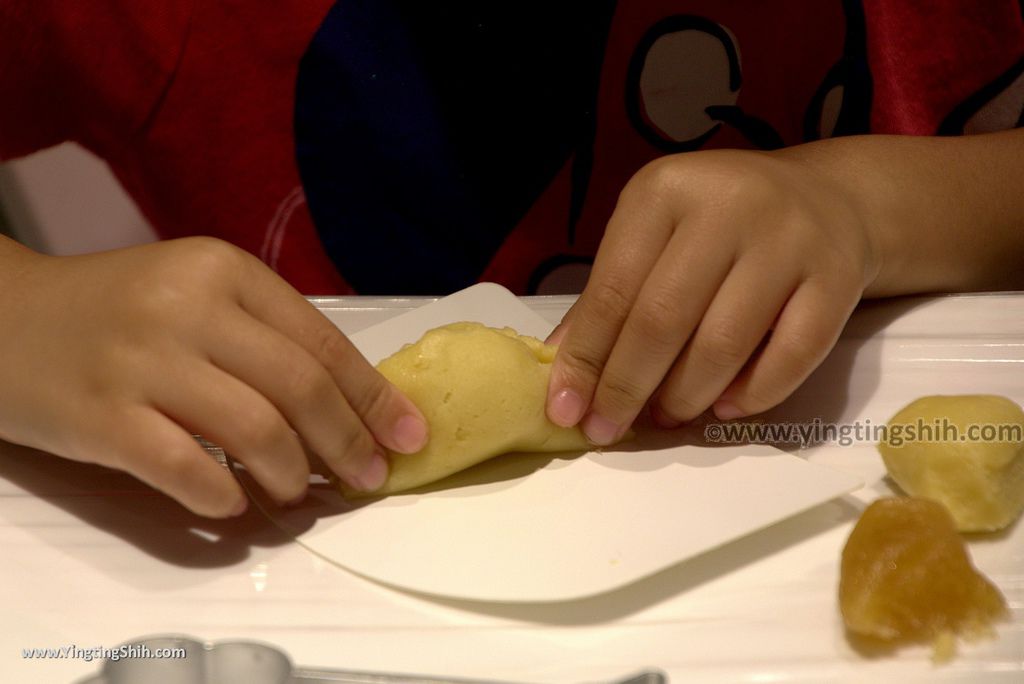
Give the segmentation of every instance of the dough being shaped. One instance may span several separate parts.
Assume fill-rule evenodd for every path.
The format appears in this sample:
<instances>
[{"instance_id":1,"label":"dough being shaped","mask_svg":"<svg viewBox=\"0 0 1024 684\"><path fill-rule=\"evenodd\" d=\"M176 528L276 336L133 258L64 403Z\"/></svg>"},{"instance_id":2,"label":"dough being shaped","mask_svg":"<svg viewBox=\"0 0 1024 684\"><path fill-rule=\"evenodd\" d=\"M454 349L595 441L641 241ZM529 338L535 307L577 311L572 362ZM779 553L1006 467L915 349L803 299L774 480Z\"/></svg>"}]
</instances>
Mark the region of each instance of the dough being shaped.
<instances>
[{"instance_id":1,"label":"dough being shaped","mask_svg":"<svg viewBox=\"0 0 1024 684\"><path fill-rule=\"evenodd\" d=\"M389 494L427 484L488 459L510 452L554 452L588 450L592 448L579 428L560 428L547 419L545 409L551 366L557 348L532 337L520 335L510 328L496 329L477 323L455 323L428 331L417 343L406 346L376 366L380 372L418 406L428 422L429 441L421 451L410 455L389 452L390 472L383 487L368 494L342 489L349 496Z\"/></svg>"},{"instance_id":2,"label":"dough being shaped","mask_svg":"<svg viewBox=\"0 0 1024 684\"><path fill-rule=\"evenodd\" d=\"M948 509L960 531L991 531L1004 528L1016 519L1024 508L1024 444L1020 441L1024 431L1024 411L1014 402L1004 397L989 395L961 395L957 396L929 396L916 400L900 411L889 421L885 439L878 447L890 476L908 494L938 501Z\"/></svg>"},{"instance_id":3,"label":"dough being shaped","mask_svg":"<svg viewBox=\"0 0 1024 684\"><path fill-rule=\"evenodd\" d=\"M853 633L889 642L934 641L937 660L949 659L955 644L954 634L972 638L989 633L993 622L1007 615L1006 603L998 589L974 568L963 541L957 533L952 518L941 504L926 499L908 498L884 498L874 502L865 510L851 533L842 553L839 602L845 625Z\"/></svg>"}]
</instances>

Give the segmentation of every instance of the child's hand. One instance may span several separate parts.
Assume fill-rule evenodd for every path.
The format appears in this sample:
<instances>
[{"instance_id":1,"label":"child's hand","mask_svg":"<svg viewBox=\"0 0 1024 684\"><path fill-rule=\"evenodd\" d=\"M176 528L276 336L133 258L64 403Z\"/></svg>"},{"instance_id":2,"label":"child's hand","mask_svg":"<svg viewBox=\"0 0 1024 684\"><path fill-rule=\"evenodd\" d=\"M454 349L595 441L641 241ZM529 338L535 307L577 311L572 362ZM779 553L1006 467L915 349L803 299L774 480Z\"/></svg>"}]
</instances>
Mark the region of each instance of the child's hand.
<instances>
[{"instance_id":1,"label":"child's hand","mask_svg":"<svg viewBox=\"0 0 1024 684\"><path fill-rule=\"evenodd\" d=\"M304 445L345 481L364 490L381 485L387 469L378 444L403 453L417 451L426 440L426 425L415 406L384 380L325 317L254 257L218 240L194 238L80 257L41 257L0 237L0 438L81 460L123 469L171 495L193 511L210 517L242 513L246 500L235 480L205 453L189 434L198 433L219 444L241 462L276 501L289 502L303 496L309 474Z\"/></svg>"},{"instance_id":2,"label":"child's hand","mask_svg":"<svg viewBox=\"0 0 1024 684\"><path fill-rule=\"evenodd\" d=\"M879 266L861 212L839 186L797 158L781 154L715 150L666 157L642 169L623 190L598 253L588 285L555 337L562 338L550 385L548 416L556 423L569 426L579 421L592 442L604 446L623 434L649 399L654 419L667 427L694 418L711 406L722 420L763 411L785 399L825 357Z\"/></svg>"}]
</instances>

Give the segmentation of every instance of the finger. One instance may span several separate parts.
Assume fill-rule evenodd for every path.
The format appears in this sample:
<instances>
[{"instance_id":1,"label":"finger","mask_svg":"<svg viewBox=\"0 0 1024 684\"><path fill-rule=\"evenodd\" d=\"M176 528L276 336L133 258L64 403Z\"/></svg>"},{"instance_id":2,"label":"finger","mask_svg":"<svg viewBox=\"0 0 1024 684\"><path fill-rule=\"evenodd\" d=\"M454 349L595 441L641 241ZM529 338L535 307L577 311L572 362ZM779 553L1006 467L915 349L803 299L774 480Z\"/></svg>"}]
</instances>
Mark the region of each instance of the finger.
<instances>
[{"instance_id":1,"label":"finger","mask_svg":"<svg viewBox=\"0 0 1024 684\"><path fill-rule=\"evenodd\" d=\"M579 302L579 297L563 316L561 320L548 336L545 340L545 344L555 346L560 345L570 325L576 307Z\"/></svg>"},{"instance_id":2,"label":"finger","mask_svg":"<svg viewBox=\"0 0 1024 684\"><path fill-rule=\"evenodd\" d=\"M428 438L426 421L417 407L373 368L339 329L296 291L270 271L254 257L250 282L239 293L241 304L245 310L301 346L325 367L344 396L380 444L400 453L413 453L423 448Z\"/></svg>"},{"instance_id":3,"label":"finger","mask_svg":"<svg viewBox=\"0 0 1024 684\"><path fill-rule=\"evenodd\" d=\"M797 389L833 348L845 324L860 298L860 293L856 289L826 288L809 282L802 285L793 295L785 307L765 348L725 391L713 406L716 416L723 420L755 414L769 409L780 403Z\"/></svg>"},{"instance_id":4,"label":"finger","mask_svg":"<svg viewBox=\"0 0 1024 684\"><path fill-rule=\"evenodd\" d=\"M106 429L95 430L94 434L100 434L114 443L98 446L99 450L116 453L114 465L132 474L153 487L167 494L195 513L207 517L222 518L240 515L247 509L248 499L233 476L206 453L188 432L159 412L149 408L137 407L131 415ZM98 462L109 462L108 458Z\"/></svg>"},{"instance_id":5,"label":"finger","mask_svg":"<svg viewBox=\"0 0 1024 684\"><path fill-rule=\"evenodd\" d=\"M573 308L572 324L563 337L552 368L547 401L547 415L553 423L566 427L577 425L589 406L600 376L617 338L649 272L657 261L674 228L674 218L659 202L644 202L640 191L624 191L610 220L600 247L586 288ZM637 240L635 234L642 232L646 239Z\"/></svg>"},{"instance_id":6,"label":"finger","mask_svg":"<svg viewBox=\"0 0 1024 684\"><path fill-rule=\"evenodd\" d=\"M624 324L596 388L591 411L583 421L582 426L589 439L597 445L611 444L619 439L663 380L701 319L732 264L732 253L714 250L705 239L678 231L671 238L661 258L653 268Z\"/></svg>"},{"instance_id":7,"label":"finger","mask_svg":"<svg viewBox=\"0 0 1024 684\"><path fill-rule=\"evenodd\" d=\"M283 504L296 501L304 495L308 483L309 471L304 452L298 438L283 417L268 400L246 384L214 365L197 365L181 369L174 375L174 382L165 384L153 400L154 407L187 430L201 435L221 446L237 460L245 465L254 478L276 502Z\"/></svg>"},{"instance_id":8,"label":"finger","mask_svg":"<svg viewBox=\"0 0 1024 684\"><path fill-rule=\"evenodd\" d=\"M739 260L718 291L693 336L666 378L655 403L656 415L660 422L669 424L693 420L711 405L739 372L763 339L796 286L798 274L772 273L773 265L756 254Z\"/></svg>"},{"instance_id":9,"label":"finger","mask_svg":"<svg viewBox=\"0 0 1024 684\"><path fill-rule=\"evenodd\" d=\"M373 436L350 405L326 368L301 346L242 311L227 315L208 329L212 338L207 344L214 364L251 387L271 402L311 450L336 474L356 488L369 491L378 488L386 478L387 464Z\"/></svg>"}]
</instances>

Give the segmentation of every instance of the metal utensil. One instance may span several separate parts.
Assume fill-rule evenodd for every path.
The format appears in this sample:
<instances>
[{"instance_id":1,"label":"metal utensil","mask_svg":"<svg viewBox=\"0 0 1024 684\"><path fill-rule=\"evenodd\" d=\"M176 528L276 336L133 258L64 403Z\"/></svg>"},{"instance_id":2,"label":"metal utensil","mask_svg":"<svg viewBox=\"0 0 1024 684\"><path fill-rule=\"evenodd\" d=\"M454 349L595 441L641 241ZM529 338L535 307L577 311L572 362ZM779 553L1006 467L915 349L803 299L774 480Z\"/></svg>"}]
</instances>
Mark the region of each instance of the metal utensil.
<instances>
[{"instance_id":1,"label":"metal utensil","mask_svg":"<svg viewBox=\"0 0 1024 684\"><path fill-rule=\"evenodd\" d=\"M99 674L80 680L76 684L235 684L516 684L494 680L440 677L408 674L294 667L286 653L272 645L251 641L204 642L187 635L156 635L131 640L110 650ZM607 684L668 684L664 673L651 670L614 680Z\"/></svg>"}]
</instances>

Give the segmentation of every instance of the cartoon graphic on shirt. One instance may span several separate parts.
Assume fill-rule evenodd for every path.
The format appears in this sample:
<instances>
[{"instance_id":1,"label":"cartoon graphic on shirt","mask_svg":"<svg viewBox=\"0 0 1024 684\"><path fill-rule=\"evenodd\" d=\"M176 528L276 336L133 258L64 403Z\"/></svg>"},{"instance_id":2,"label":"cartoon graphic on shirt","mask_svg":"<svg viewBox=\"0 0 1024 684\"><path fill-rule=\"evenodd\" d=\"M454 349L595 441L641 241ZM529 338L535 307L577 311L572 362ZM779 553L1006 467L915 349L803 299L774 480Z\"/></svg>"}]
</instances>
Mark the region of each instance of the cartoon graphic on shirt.
<instances>
[{"instance_id":1,"label":"cartoon graphic on shirt","mask_svg":"<svg viewBox=\"0 0 1024 684\"><path fill-rule=\"evenodd\" d=\"M297 156L306 196L323 245L345 279L360 293L401 292L435 294L453 291L484 278L505 282L522 292L579 291L620 188L644 164L663 154L713 147L777 148L829 136L867 131L872 89L865 58L863 17L858 0L807 3L794 0L737 7L711 0L660 0L636 4L611 0L546 4L527 12L522 3L497 2L458 11L412 0L345 0L334 5L300 63L295 116ZM794 17L784 24L796 35L781 35L763 30L779 12Z\"/></svg>"},{"instance_id":2,"label":"cartoon graphic on shirt","mask_svg":"<svg viewBox=\"0 0 1024 684\"><path fill-rule=\"evenodd\" d=\"M984 86L953 110L940 126L938 131L938 135L957 135L990 132L1004 130L1024 125L1024 57L997 78Z\"/></svg>"},{"instance_id":3,"label":"cartoon graphic on shirt","mask_svg":"<svg viewBox=\"0 0 1024 684\"><path fill-rule=\"evenodd\" d=\"M75 4L25 1L1 15L10 24L0 45L0 77L7 96L0 110L0 158L18 157L66 140L76 141L104 158L163 239L207 233L254 253L304 294L445 294L485 278L520 293L579 291L623 186L641 167L660 156L692 149L777 147L854 133L925 135L985 132L1019 126L1024 108L1024 23L1020 0L951 0L936 3L853 0L583 0L456 3L409 0L288 0L252 4L241 22L235 3L132 2Z\"/></svg>"},{"instance_id":4,"label":"cartoon graphic on shirt","mask_svg":"<svg viewBox=\"0 0 1024 684\"><path fill-rule=\"evenodd\" d=\"M782 146L781 138L768 123L744 113L737 103L741 82L741 68L736 39L726 28L703 17L676 14L659 22L646 33L635 51L630 64L626 106L633 125L651 144L667 152L678 152L699 149L726 121L738 129L758 148L775 149Z\"/></svg>"}]
</instances>

